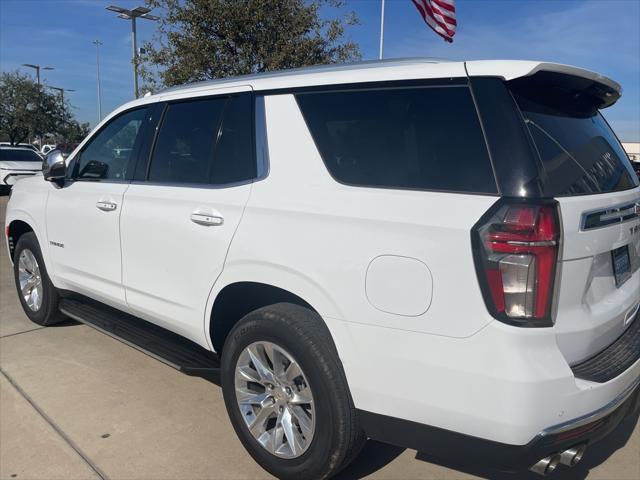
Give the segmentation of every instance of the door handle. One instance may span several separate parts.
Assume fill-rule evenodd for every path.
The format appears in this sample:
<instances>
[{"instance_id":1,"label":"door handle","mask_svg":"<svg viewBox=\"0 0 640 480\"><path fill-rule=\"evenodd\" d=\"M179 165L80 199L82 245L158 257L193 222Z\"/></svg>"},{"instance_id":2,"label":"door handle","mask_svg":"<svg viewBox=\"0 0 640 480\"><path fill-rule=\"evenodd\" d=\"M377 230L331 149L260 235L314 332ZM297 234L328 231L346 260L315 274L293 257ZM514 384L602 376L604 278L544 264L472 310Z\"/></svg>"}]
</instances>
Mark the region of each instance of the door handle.
<instances>
[{"instance_id":1,"label":"door handle","mask_svg":"<svg viewBox=\"0 0 640 480\"><path fill-rule=\"evenodd\" d=\"M220 226L224 224L224 219L221 215L203 213L197 212L191 213L191 221L199 225L208 226Z\"/></svg>"},{"instance_id":2,"label":"door handle","mask_svg":"<svg viewBox=\"0 0 640 480\"><path fill-rule=\"evenodd\" d=\"M112 211L116 210L117 206L117 204L112 202L103 201L99 201L95 204L97 208L103 211Z\"/></svg>"}]
</instances>

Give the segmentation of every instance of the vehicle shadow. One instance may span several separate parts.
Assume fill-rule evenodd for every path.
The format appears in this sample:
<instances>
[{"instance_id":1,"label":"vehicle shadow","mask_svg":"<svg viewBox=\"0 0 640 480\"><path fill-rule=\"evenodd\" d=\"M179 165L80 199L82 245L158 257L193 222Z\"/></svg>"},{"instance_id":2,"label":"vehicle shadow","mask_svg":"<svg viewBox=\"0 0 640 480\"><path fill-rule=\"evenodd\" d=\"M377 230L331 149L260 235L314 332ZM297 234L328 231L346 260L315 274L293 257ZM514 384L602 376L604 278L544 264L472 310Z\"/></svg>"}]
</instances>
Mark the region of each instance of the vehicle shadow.
<instances>
[{"instance_id":1,"label":"vehicle shadow","mask_svg":"<svg viewBox=\"0 0 640 480\"><path fill-rule=\"evenodd\" d=\"M611 455L626 445L636 426L640 413L639 411L635 415L626 418L607 438L588 448L581 462L571 469L561 464L553 474L554 478L558 480L584 480L589 474L590 470L605 462ZM353 480L365 477L381 469L398 457L405 449L370 440L365 445L361 453L352 464L339 474L335 479L344 480ZM541 476L529 471L507 473L459 461L445 460L434 457L425 452L417 452L415 458L419 460L462 472L481 478L496 480L541 480Z\"/></svg>"},{"instance_id":2,"label":"vehicle shadow","mask_svg":"<svg viewBox=\"0 0 640 480\"><path fill-rule=\"evenodd\" d=\"M53 325L48 325L47 328L62 328L66 327L82 325L82 323L67 317L66 319L58 323L52 324Z\"/></svg>"},{"instance_id":3,"label":"vehicle shadow","mask_svg":"<svg viewBox=\"0 0 640 480\"><path fill-rule=\"evenodd\" d=\"M363 449L356 459L347 467L334 478L337 480L353 480L365 477L379 470L391 462L406 450L403 448L394 446L371 440L367 440Z\"/></svg>"},{"instance_id":4,"label":"vehicle shadow","mask_svg":"<svg viewBox=\"0 0 640 480\"><path fill-rule=\"evenodd\" d=\"M221 373L219 369L218 370L211 372L205 373L201 373L193 376L195 376L201 378L220 387L222 386L221 379Z\"/></svg>"}]
</instances>

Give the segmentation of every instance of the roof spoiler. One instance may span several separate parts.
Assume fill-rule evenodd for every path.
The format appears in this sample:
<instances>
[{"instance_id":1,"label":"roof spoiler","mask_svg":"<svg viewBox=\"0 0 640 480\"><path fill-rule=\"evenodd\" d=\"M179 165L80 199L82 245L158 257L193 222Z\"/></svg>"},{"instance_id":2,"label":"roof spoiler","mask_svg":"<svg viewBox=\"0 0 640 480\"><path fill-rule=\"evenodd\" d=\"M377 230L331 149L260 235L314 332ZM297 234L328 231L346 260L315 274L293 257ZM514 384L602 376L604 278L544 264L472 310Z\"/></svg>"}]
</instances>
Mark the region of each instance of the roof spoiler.
<instances>
[{"instance_id":1,"label":"roof spoiler","mask_svg":"<svg viewBox=\"0 0 640 480\"><path fill-rule=\"evenodd\" d=\"M622 87L615 81L607 77L591 71L567 65L552 63L528 61L472 61L464 63L469 76L499 76L508 82L527 77L535 77L535 81L540 81L556 88L562 88L593 100L594 105L601 109L613 105L620 97L622 93Z\"/></svg>"}]
</instances>

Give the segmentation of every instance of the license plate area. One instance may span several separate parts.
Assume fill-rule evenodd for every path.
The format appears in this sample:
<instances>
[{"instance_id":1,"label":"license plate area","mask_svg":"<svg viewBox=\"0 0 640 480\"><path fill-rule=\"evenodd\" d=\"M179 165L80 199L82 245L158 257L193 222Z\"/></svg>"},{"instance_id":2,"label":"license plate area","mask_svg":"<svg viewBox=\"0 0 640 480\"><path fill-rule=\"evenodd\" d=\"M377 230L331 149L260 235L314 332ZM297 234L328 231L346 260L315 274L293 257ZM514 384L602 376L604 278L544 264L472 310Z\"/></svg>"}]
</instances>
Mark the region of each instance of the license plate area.
<instances>
[{"instance_id":1,"label":"license plate area","mask_svg":"<svg viewBox=\"0 0 640 480\"><path fill-rule=\"evenodd\" d=\"M619 287L631 277L631 263L629 251L629 248L627 245L617 248L611 251L613 268L616 286Z\"/></svg>"}]
</instances>

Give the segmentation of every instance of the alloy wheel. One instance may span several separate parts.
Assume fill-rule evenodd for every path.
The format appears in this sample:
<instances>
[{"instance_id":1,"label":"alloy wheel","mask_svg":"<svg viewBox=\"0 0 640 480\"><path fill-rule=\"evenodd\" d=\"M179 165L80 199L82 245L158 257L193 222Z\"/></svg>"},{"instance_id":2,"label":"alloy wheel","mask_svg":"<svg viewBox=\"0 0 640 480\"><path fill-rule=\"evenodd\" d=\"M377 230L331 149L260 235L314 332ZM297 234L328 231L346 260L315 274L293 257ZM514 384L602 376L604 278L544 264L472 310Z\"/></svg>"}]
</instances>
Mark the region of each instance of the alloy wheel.
<instances>
[{"instance_id":1,"label":"alloy wheel","mask_svg":"<svg viewBox=\"0 0 640 480\"><path fill-rule=\"evenodd\" d=\"M43 296L43 291L42 280L38 263L33 253L28 248L21 251L18 262L18 276L21 293L25 302L30 309L35 312L39 310L42 304Z\"/></svg>"},{"instance_id":2,"label":"alloy wheel","mask_svg":"<svg viewBox=\"0 0 640 480\"><path fill-rule=\"evenodd\" d=\"M307 450L313 438L315 427L315 410L311 388L303 370L293 357L283 348L271 342L261 341L248 345L239 355L235 370L235 386L236 400L242 416L248 429L254 438L268 451L275 456L288 459L299 457Z\"/></svg>"}]
</instances>

